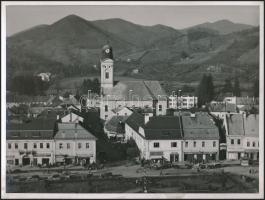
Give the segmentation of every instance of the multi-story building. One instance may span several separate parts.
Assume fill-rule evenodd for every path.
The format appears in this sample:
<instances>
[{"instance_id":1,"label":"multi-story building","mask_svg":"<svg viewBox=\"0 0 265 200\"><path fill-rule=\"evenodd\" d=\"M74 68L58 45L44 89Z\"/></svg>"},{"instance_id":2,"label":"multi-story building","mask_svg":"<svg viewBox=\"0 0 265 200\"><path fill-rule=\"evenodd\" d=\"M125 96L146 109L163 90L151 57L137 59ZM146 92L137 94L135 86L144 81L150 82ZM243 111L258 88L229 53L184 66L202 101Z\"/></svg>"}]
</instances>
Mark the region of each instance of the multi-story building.
<instances>
[{"instance_id":1,"label":"multi-story building","mask_svg":"<svg viewBox=\"0 0 265 200\"><path fill-rule=\"evenodd\" d=\"M76 123L58 123L58 131L54 137L55 147L55 162L59 163L63 163L70 164L70 163L85 164L96 162L96 142L97 138L92 134L81 126L80 124Z\"/></svg>"},{"instance_id":2,"label":"multi-story building","mask_svg":"<svg viewBox=\"0 0 265 200\"><path fill-rule=\"evenodd\" d=\"M177 109L189 109L195 107L197 107L198 99L197 97L193 96L180 96L172 95L170 96L169 97L169 108L175 109L179 108Z\"/></svg>"},{"instance_id":3,"label":"multi-story building","mask_svg":"<svg viewBox=\"0 0 265 200\"><path fill-rule=\"evenodd\" d=\"M226 158L229 160L238 160L243 157L247 155L250 159L257 160L259 157L259 115L255 115L253 114L246 116L248 115L242 114L229 114L231 115L227 115L225 122L224 120L224 124L226 131L226 138L227 150L227 154Z\"/></svg>"},{"instance_id":4,"label":"multi-story building","mask_svg":"<svg viewBox=\"0 0 265 200\"><path fill-rule=\"evenodd\" d=\"M181 127L180 117L176 116L157 116L151 117L135 112L127 119L125 126L125 136L126 140L133 139L136 143L140 151L140 157L147 159L161 159L162 157L173 162L181 161L183 160L182 153L182 139L183 135Z\"/></svg>"},{"instance_id":5,"label":"multi-story building","mask_svg":"<svg viewBox=\"0 0 265 200\"><path fill-rule=\"evenodd\" d=\"M219 156L219 132L211 118L207 113L198 113L189 115L165 116L151 116L142 115L139 113L134 112L126 121L125 128L125 140L134 139L141 153L140 157L147 159L159 159L162 157L172 162L183 161L198 161L198 162L210 160L217 160Z\"/></svg>"},{"instance_id":6,"label":"multi-story building","mask_svg":"<svg viewBox=\"0 0 265 200\"><path fill-rule=\"evenodd\" d=\"M22 124L7 124L6 141L7 164L14 165L33 165L42 164L40 165L46 164L46 165L54 163L54 142L53 138L55 129L55 120L47 119L41 119L39 120L35 120L31 122Z\"/></svg>"},{"instance_id":7,"label":"multi-story building","mask_svg":"<svg viewBox=\"0 0 265 200\"><path fill-rule=\"evenodd\" d=\"M183 145L184 161L195 161L199 162L213 160L219 160L219 131L213 120L209 114L205 112L196 112L198 113L193 113L189 115L182 115L183 133L184 131Z\"/></svg>"}]
</instances>

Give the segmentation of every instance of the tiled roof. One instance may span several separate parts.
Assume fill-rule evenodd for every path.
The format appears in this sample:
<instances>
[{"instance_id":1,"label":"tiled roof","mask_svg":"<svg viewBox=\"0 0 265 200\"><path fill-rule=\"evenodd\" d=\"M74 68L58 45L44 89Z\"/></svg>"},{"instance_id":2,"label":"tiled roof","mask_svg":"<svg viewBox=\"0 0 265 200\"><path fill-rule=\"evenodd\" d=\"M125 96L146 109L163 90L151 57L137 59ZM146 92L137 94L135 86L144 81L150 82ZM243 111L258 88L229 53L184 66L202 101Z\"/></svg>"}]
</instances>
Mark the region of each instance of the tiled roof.
<instances>
[{"instance_id":1,"label":"tiled roof","mask_svg":"<svg viewBox=\"0 0 265 200\"><path fill-rule=\"evenodd\" d=\"M158 81L119 81L114 87L107 90L105 92L106 95L105 98L108 98L108 100L125 100L136 99L135 96L137 96L142 100L148 100L152 99L150 97L154 98L158 98L158 95L166 95L165 91L163 89ZM106 96L108 95L110 95L111 96Z\"/></svg>"},{"instance_id":2,"label":"tiled roof","mask_svg":"<svg viewBox=\"0 0 265 200\"><path fill-rule=\"evenodd\" d=\"M206 139L204 140L211 139L219 139L219 133L218 128L215 124L213 120L209 114L205 112L197 112L199 113L195 113L195 117L191 117L191 115L187 116L189 115L182 116L183 129L184 133L184 139Z\"/></svg>"},{"instance_id":3,"label":"tiled roof","mask_svg":"<svg viewBox=\"0 0 265 200\"><path fill-rule=\"evenodd\" d=\"M84 128L79 124L75 123L58 123L58 131L55 136L54 138L57 139L82 139L95 140L97 139L94 135Z\"/></svg>"},{"instance_id":4,"label":"tiled roof","mask_svg":"<svg viewBox=\"0 0 265 200\"><path fill-rule=\"evenodd\" d=\"M114 133L124 134L125 132L124 126L124 122L127 120L128 116L114 116L109 120L107 121L105 125L105 129L110 132L116 132Z\"/></svg>"},{"instance_id":5,"label":"tiled roof","mask_svg":"<svg viewBox=\"0 0 265 200\"><path fill-rule=\"evenodd\" d=\"M236 104L239 105L252 105L259 104L259 100L258 98L248 97L236 97Z\"/></svg>"},{"instance_id":6,"label":"tiled roof","mask_svg":"<svg viewBox=\"0 0 265 200\"><path fill-rule=\"evenodd\" d=\"M256 114L252 114L247 116L244 118L245 136L259 136L259 116L258 114L254 115Z\"/></svg>"},{"instance_id":7,"label":"tiled roof","mask_svg":"<svg viewBox=\"0 0 265 200\"><path fill-rule=\"evenodd\" d=\"M49 100L53 97L47 96L35 96L19 95L14 95L8 94L6 98L6 101L9 102L16 102L21 103L28 102L26 103L39 102L49 102Z\"/></svg>"},{"instance_id":8,"label":"tiled roof","mask_svg":"<svg viewBox=\"0 0 265 200\"><path fill-rule=\"evenodd\" d=\"M226 117L228 129L228 135L242 135L242 136L244 135L243 116L242 114L231 114Z\"/></svg>"},{"instance_id":9,"label":"tiled roof","mask_svg":"<svg viewBox=\"0 0 265 200\"><path fill-rule=\"evenodd\" d=\"M127 119L125 122L126 123L134 130L137 132L138 132L139 128L139 127L144 125L144 116L142 114L135 112L133 112Z\"/></svg>"},{"instance_id":10,"label":"tiled roof","mask_svg":"<svg viewBox=\"0 0 265 200\"><path fill-rule=\"evenodd\" d=\"M55 120L47 119L46 120L42 119L37 119L28 123L16 124L7 124L7 133L6 138L9 139L52 139L53 137L55 125Z\"/></svg>"},{"instance_id":11,"label":"tiled roof","mask_svg":"<svg viewBox=\"0 0 265 200\"><path fill-rule=\"evenodd\" d=\"M236 106L235 104L223 103L214 103L210 104L209 108L210 112L237 112Z\"/></svg>"},{"instance_id":12,"label":"tiled roof","mask_svg":"<svg viewBox=\"0 0 265 200\"><path fill-rule=\"evenodd\" d=\"M147 139L152 140L158 140L177 139L181 139L182 137L182 132L180 118L177 116L156 116L150 118L149 122L146 123L144 127L146 140Z\"/></svg>"}]
</instances>

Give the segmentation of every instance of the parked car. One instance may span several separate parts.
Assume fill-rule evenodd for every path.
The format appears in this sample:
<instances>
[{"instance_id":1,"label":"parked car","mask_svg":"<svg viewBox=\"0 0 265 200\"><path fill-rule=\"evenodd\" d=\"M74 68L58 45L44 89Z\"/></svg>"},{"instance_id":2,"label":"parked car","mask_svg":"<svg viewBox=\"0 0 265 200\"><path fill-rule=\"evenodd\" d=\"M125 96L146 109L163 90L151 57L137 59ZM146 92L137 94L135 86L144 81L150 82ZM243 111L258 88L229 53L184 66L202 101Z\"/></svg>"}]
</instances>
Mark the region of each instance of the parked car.
<instances>
[{"instance_id":1,"label":"parked car","mask_svg":"<svg viewBox=\"0 0 265 200\"><path fill-rule=\"evenodd\" d=\"M59 174L55 174L51 176L47 179L49 180L56 181L57 180L61 180L61 176Z\"/></svg>"},{"instance_id":2,"label":"parked car","mask_svg":"<svg viewBox=\"0 0 265 200\"><path fill-rule=\"evenodd\" d=\"M68 177L72 180L82 180L82 176L80 175L74 174L72 174Z\"/></svg>"}]
</instances>

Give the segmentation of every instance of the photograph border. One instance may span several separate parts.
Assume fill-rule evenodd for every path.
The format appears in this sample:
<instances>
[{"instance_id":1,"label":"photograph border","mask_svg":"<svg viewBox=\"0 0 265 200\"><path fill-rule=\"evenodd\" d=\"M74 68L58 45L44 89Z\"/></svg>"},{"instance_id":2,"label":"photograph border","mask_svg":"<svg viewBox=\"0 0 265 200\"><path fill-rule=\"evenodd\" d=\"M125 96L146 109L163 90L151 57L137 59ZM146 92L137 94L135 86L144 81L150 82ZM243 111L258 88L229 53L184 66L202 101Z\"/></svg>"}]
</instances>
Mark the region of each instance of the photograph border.
<instances>
[{"instance_id":1,"label":"photograph border","mask_svg":"<svg viewBox=\"0 0 265 200\"><path fill-rule=\"evenodd\" d=\"M187 1L126 1L89 1L91 2L83 1L56 1L52 2L44 1L37 2L31 1L13 1L15 2L2 1L1 6L1 50L1 111L1 169L1 196L4 198L37 199L48 198L84 199L107 199L112 198L116 199L131 198L139 199L140 198L180 198L187 199L196 198L205 199L222 198L229 199L264 198L264 2L262 1ZM156 6L189 6L212 5L218 6L219 5L226 5L231 6L235 5L246 6L259 6L260 18L259 31L260 29L260 43L259 74L260 81L259 88L260 95L259 100L260 105L259 110L260 115L259 122L259 149L260 153L259 168L259 193L202 193L150 193L146 194L124 193L81 193L83 194L74 193L6 193L6 10L7 6L13 6L16 5L92 5L98 5L102 6L119 5L132 6L136 5L145 6L151 5Z\"/></svg>"}]
</instances>

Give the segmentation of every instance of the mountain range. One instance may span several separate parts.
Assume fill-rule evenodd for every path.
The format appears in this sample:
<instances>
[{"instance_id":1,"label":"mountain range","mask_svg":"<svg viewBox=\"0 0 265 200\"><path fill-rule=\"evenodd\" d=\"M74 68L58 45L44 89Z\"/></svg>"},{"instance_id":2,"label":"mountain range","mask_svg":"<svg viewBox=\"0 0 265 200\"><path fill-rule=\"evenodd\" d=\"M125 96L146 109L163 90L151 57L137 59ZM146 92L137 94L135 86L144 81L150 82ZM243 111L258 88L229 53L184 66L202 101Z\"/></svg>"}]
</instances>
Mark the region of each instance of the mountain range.
<instances>
[{"instance_id":1,"label":"mountain range","mask_svg":"<svg viewBox=\"0 0 265 200\"><path fill-rule=\"evenodd\" d=\"M19 73L27 71L33 73L49 71L57 75L88 75L91 73L99 73L98 63L99 64L100 49L104 44L108 43L114 48L115 66L115 73L126 76L132 76L138 78L142 78L188 82L198 81L201 77L203 73L212 73L216 78L216 80L222 81L226 78L238 75L242 79L249 81L249 75L253 80L258 76L259 46L259 27L235 23L227 20L223 20L212 23L208 22L184 29L178 30L164 25L144 26L132 23L118 18L102 20L89 21L75 15L69 15L50 25L40 25L13 35L7 38L7 78L12 77ZM131 74L133 69L140 69L138 74Z\"/></svg>"}]
</instances>

